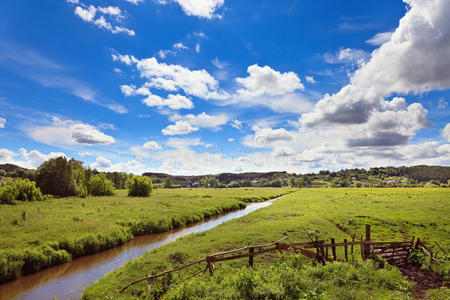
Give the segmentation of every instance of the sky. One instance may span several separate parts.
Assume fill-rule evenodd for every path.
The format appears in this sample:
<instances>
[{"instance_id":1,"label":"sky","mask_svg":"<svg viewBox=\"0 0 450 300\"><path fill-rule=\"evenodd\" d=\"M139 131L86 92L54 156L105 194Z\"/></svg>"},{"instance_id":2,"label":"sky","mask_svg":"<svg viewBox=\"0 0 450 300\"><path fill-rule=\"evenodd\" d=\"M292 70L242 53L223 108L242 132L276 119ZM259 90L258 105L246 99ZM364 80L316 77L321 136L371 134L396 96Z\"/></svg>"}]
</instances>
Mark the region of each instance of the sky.
<instances>
[{"instance_id":1,"label":"sky","mask_svg":"<svg viewBox=\"0 0 450 300\"><path fill-rule=\"evenodd\" d=\"M0 163L12 163L28 168L36 168L45 160L62 155L83 161L84 165L103 171L123 171L138 174L145 172L162 172L172 174L215 174L223 172L284 171L299 173L384 166L435 165L450 165L450 0L319 0L315 1L303 0L75 0L21 1L5 0L0 2Z\"/></svg>"}]
</instances>

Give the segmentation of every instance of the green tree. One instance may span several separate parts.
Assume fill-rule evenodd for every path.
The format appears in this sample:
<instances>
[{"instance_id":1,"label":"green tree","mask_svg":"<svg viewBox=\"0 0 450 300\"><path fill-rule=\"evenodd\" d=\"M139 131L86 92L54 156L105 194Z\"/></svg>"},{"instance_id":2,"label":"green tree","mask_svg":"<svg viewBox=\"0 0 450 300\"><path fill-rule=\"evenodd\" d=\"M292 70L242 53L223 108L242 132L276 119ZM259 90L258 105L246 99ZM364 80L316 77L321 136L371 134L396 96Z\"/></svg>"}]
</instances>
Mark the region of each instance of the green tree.
<instances>
[{"instance_id":1,"label":"green tree","mask_svg":"<svg viewBox=\"0 0 450 300\"><path fill-rule=\"evenodd\" d=\"M114 194L114 190L112 181L108 180L106 176L106 174L102 173L100 174L91 176L90 181L89 179L88 190L90 195L97 196L109 196Z\"/></svg>"},{"instance_id":2,"label":"green tree","mask_svg":"<svg viewBox=\"0 0 450 300\"><path fill-rule=\"evenodd\" d=\"M144 197L148 197L152 193L153 187L152 182L148 177L144 176L134 176L127 181L128 196Z\"/></svg>"},{"instance_id":3,"label":"green tree","mask_svg":"<svg viewBox=\"0 0 450 300\"><path fill-rule=\"evenodd\" d=\"M166 188L172 188L172 181L170 177L166 177L165 179L164 177L163 183L163 187Z\"/></svg>"},{"instance_id":4,"label":"green tree","mask_svg":"<svg viewBox=\"0 0 450 300\"><path fill-rule=\"evenodd\" d=\"M74 196L78 195L86 189L86 179L84 169L81 162L73 159L67 160L67 157L58 157L46 161L37 169L36 180L37 185L44 194L49 194L62 197L69 196Z\"/></svg>"}]
</instances>

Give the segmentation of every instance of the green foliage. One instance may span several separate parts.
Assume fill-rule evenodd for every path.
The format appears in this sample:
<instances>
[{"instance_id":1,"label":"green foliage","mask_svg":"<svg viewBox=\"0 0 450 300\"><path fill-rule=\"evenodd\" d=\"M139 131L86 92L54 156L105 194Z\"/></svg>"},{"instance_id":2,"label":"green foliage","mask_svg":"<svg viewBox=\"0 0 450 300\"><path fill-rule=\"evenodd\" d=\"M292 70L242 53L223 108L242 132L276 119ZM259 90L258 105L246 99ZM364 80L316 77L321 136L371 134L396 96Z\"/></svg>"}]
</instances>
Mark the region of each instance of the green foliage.
<instances>
[{"instance_id":1,"label":"green foliage","mask_svg":"<svg viewBox=\"0 0 450 300\"><path fill-rule=\"evenodd\" d=\"M12 181L8 180L5 184L0 185L0 204L13 204L17 197L19 193L15 185Z\"/></svg>"},{"instance_id":2,"label":"green foliage","mask_svg":"<svg viewBox=\"0 0 450 300\"><path fill-rule=\"evenodd\" d=\"M110 196L114 194L114 190L112 181L108 180L106 176L106 174L99 174L97 175L91 176L89 181L88 188L89 194L95 196Z\"/></svg>"},{"instance_id":3,"label":"green foliage","mask_svg":"<svg viewBox=\"0 0 450 300\"><path fill-rule=\"evenodd\" d=\"M206 176L200 180L200 184L202 187L209 188L216 188L220 186L221 184L218 178L214 176Z\"/></svg>"},{"instance_id":4,"label":"green foliage","mask_svg":"<svg viewBox=\"0 0 450 300\"><path fill-rule=\"evenodd\" d=\"M239 182L237 181L231 181L228 185L227 183L227 187L232 188L240 187L241 186Z\"/></svg>"},{"instance_id":5,"label":"green foliage","mask_svg":"<svg viewBox=\"0 0 450 300\"><path fill-rule=\"evenodd\" d=\"M163 183L163 187L166 188L172 188L172 179L170 177L166 177L165 179L164 177Z\"/></svg>"},{"instance_id":6,"label":"green foliage","mask_svg":"<svg viewBox=\"0 0 450 300\"><path fill-rule=\"evenodd\" d=\"M84 191L86 184L85 172L81 162L73 159L68 160L64 157L57 157L44 162L37 170L36 183L43 193L61 197L78 195Z\"/></svg>"},{"instance_id":7,"label":"green foliage","mask_svg":"<svg viewBox=\"0 0 450 300\"><path fill-rule=\"evenodd\" d=\"M153 187L152 182L148 177L144 176L134 176L128 180L127 183L128 196L139 197L148 197L152 193Z\"/></svg>"},{"instance_id":8,"label":"green foliage","mask_svg":"<svg viewBox=\"0 0 450 300\"><path fill-rule=\"evenodd\" d=\"M26 202L47 200L51 198L50 196L42 194L39 188L36 187L35 182L30 181L27 179L15 179L15 181L9 180L4 184L0 186L0 204L14 204L14 201L22 201Z\"/></svg>"},{"instance_id":9,"label":"green foliage","mask_svg":"<svg viewBox=\"0 0 450 300\"><path fill-rule=\"evenodd\" d=\"M412 287L396 268L380 269L371 262L337 263L315 266L308 263L299 263L302 258L295 257L285 260L278 260L274 264L257 266L254 270L246 267L237 268L226 268L217 270L213 276L205 276L196 278L174 287L165 295L165 299L177 300L192 299L333 299L365 299L372 298L407 299L407 291Z\"/></svg>"}]
</instances>

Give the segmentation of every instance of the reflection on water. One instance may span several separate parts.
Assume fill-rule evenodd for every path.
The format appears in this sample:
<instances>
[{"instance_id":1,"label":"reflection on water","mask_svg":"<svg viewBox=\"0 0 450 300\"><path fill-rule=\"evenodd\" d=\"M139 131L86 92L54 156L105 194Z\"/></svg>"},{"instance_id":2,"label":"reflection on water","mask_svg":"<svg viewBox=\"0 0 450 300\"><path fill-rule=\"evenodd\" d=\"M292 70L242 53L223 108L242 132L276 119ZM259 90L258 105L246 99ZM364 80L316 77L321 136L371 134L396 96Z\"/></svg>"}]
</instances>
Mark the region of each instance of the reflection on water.
<instances>
[{"instance_id":1,"label":"reflection on water","mask_svg":"<svg viewBox=\"0 0 450 300\"><path fill-rule=\"evenodd\" d=\"M126 262L131 260L151 250L176 240L181 237L194 233L205 231L213 228L229 220L241 217L256 210L270 205L280 198L276 198L265 202L248 204L246 208L200 222L180 229L158 234L154 234L136 237L127 244L91 255L77 259L69 263L49 268L30 275L24 276L14 281L0 285L0 299L18 299L43 300L52 299L53 295L60 299L79 299L84 287L103 277L106 273L116 269Z\"/></svg>"}]
</instances>

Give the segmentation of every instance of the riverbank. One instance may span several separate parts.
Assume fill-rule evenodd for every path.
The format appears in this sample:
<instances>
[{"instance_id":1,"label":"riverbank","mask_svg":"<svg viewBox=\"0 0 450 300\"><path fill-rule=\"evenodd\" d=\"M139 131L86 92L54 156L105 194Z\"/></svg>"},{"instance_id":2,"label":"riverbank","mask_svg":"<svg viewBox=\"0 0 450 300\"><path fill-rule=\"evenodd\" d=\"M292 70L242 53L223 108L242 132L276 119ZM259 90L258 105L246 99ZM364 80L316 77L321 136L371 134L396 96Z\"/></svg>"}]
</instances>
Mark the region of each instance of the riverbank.
<instances>
[{"instance_id":1,"label":"riverbank","mask_svg":"<svg viewBox=\"0 0 450 300\"><path fill-rule=\"evenodd\" d=\"M217 227L207 232L191 235L154 250L126 264L85 289L82 299L140 299L146 296L146 281L131 287L123 295L116 292L132 281L147 275L154 274L203 258L208 254L237 248L250 244L259 244L279 239L286 234L291 241L309 241L307 232L314 238L343 240L351 234L361 235L363 231L365 223L372 223L372 237L379 239L388 239L409 238L413 235L432 239L440 242L448 250L450 241L448 236L449 228L448 219L450 203L450 189L404 189L391 188L387 189L304 189L284 197L269 207ZM335 267L331 264L325 268L311 268L309 271L323 274L330 284L325 286L321 292L330 294L334 282L339 282L340 295L360 295L359 299L393 298L405 299L409 297L409 292L396 269L384 271L368 266L367 272L360 273L349 266ZM157 298L167 294L180 296L173 299L183 299L177 291L204 291L207 295L208 289L198 278L189 286L176 288L172 285L198 270L192 269L156 280L152 286L152 298ZM354 283L355 279L348 278L348 281L339 281L338 278L346 268L351 269L355 276L369 276L368 283L372 279L390 277L394 280L385 288ZM225 272L218 272L216 276L227 274L242 274L241 268L247 263L245 259L220 263L215 267ZM264 265L269 266L277 258L263 255L255 259L255 265L262 268L261 274L265 272ZM248 273L242 280L234 278L236 285L241 286L258 282L258 275ZM304 286L306 294L313 291L314 284ZM275 285L279 283L269 280L264 281L264 285ZM184 294L185 299L198 296L200 294ZM217 291L225 289L225 285L217 285ZM281 289L281 286L271 286L275 289ZM404 288L398 289L397 284L401 284ZM173 292L172 288L180 290Z\"/></svg>"},{"instance_id":2,"label":"riverbank","mask_svg":"<svg viewBox=\"0 0 450 300\"><path fill-rule=\"evenodd\" d=\"M26 203L13 206L0 205L0 283L12 280L22 275L32 273L48 267L68 262L75 258L80 257L124 244L135 236L168 231L175 228L180 228L195 222L230 211L245 207L247 202L257 202L273 198L291 191L285 188L243 188L239 189L165 189L155 190L153 196L146 198L126 197L126 191L117 191L114 197L64 198L41 202Z\"/></svg>"}]
</instances>

